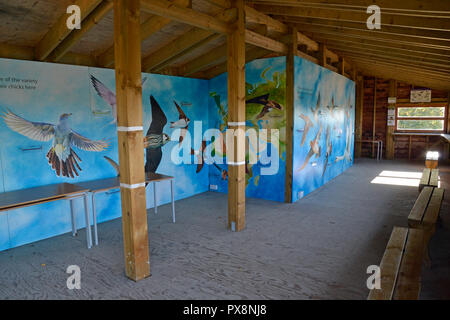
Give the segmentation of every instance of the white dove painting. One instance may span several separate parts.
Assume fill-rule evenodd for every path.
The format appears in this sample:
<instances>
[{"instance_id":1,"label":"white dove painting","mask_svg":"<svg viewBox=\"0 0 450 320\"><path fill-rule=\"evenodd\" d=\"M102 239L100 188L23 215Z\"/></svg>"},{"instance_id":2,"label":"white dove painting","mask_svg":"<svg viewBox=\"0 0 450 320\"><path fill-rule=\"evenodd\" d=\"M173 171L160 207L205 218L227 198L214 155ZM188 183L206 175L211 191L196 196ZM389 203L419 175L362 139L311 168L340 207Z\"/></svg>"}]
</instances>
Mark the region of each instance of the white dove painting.
<instances>
[{"instance_id":1,"label":"white dove painting","mask_svg":"<svg viewBox=\"0 0 450 320\"><path fill-rule=\"evenodd\" d=\"M51 141L52 145L47 154L48 163L58 176L70 178L75 178L82 170L78 162L82 161L73 148L76 147L82 150L87 151L99 152L104 150L108 147L108 143L104 141L96 141L85 137L73 130L70 125L70 113L65 113L59 116L59 121L55 124L29 121L23 118L9 110L7 110L2 116L5 123L10 129L30 139L38 141L47 142Z\"/></svg>"}]
</instances>

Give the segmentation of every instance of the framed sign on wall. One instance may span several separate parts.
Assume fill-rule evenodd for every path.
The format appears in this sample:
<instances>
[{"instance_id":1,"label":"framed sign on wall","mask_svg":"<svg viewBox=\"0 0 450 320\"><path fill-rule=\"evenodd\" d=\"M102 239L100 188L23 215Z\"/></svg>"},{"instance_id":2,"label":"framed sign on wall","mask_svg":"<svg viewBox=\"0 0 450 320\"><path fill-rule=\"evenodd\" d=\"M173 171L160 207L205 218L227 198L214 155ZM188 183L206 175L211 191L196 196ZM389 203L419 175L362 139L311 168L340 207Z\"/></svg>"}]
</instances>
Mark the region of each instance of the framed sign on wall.
<instances>
[{"instance_id":1,"label":"framed sign on wall","mask_svg":"<svg viewBox=\"0 0 450 320\"><path fill-rule=\"evenodd\" d=\"M411 90L410 95L410 102L431 102L431 90Z\"/></svg>"}]
</instances>

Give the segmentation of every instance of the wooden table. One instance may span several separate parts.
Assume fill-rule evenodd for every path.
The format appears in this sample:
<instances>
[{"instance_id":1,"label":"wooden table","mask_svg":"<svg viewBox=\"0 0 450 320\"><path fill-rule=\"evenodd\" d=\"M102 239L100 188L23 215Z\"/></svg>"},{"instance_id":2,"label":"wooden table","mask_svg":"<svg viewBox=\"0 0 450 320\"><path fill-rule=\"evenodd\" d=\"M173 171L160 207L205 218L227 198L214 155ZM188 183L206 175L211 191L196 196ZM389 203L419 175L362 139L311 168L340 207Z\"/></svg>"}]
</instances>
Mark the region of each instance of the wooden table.
<instances>
[{"instance_id":1,"label":"wooden table","mask_svg":"<svg viewBox=\"0 0 450 320\"><path fill-rule=\"evenodd\" d=\"M79 183L77 185L83 188L88 189L91 194L93 217L94 239L95 245L98 245L97 212L96 214L95 196L96 194L104 192L111 190L120 188L120 177L115 177L113 178L109 178L90 181ZM155 209L155 213L157 213L156 186L157 181L158 182L170 180L171 184L171 191L172 213L172 219L174 224L176 222L174 200L174 194L173 183L174 177L164 175L155 173L146 173L146 184L153 183Z\"/></svg>"},{"instance_id":2,"label":"wooden table","mask_svg":"<svg viewBox=\"0 0 450 320\"><path fill-rule=\"evenodd\" d=\"M80 198L84 198L84 203L86 226L87 242L88 248L92 248L92 236L90 228L89 213L87 203L87 194L89 189L79 186L67 183L63 183L59 184L55 184L37 187L13 191L0 193L0 212L12 210L59 200L69 200L70 202L72 229L72 234L75 236L77 232L73 200Z\"/></svg>"},{"instance_id":3,"label":"wooden table","mask_svg":"<svg viewBox=\"0 0 450 320\"><path fill-rule=\"evenodd\" d=\"M408 158L410 161L411 157L411 152L412 140L412 136L422 136L426 137L426 149L428 149L428 140L430 136L435 137L440 136L444 136L444 134L427 132L419 133L421 132L410 132L412 133L406 132L396 132L392 134L395 136L407 136L409 137Z\"/></svg>"},{"instance_id":4,"label":"wooden table","mask_svg":"<svg viewBox=\"0 0 450 320\"><path fill-rule=\"evenodd\" d=\"M359 143L376 143L377 145L377 161L383 160L382 159L383 145L383 141L381 140L357 140L354 142ZM373 147L372 150L373 152Z\"/></svg>"}]
</instances>

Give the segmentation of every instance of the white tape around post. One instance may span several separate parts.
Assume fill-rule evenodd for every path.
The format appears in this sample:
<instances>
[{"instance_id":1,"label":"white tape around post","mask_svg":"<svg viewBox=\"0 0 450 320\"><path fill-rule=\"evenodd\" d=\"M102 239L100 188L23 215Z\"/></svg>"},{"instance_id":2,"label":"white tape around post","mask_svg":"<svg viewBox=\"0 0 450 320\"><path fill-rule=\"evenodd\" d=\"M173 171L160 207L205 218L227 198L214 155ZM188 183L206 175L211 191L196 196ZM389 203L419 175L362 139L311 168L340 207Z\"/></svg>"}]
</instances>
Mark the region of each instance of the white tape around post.
<instances>
[{"instance_id":1,"label":"white tape around post","mask_svg":"<svg viewBox=\"0 0 450 320\"><path fill-rule=\"evenodd\" d=\"M130 132L139 131L143 131L143 127L141 126L129 127L125 127L119 126L117 129L117 131L122 132Z\"/></svg>"},{"instance_id":2,"label":"white tape around post","mask_svg":"<svg viewBox=\"0 0 450 320\"><path fill-rule=\"evenodd\" d=\"M130 184L120 183L120 187L126 188L129 189L137 189L135 188L145 187L145 183L141 183L129 185Z\"/></svg>"},{"instance_id":3,"label":"white tape around post","mask_svg":"<svg viewBox=\"0 0 450 320\"><path fill-rule=\"evenodd\" d=\"M236 166L245 165L246 162L245 161L239 162L228 161L227 164L231 166Z\"/></svg>"},{"instance_id":4,"label":"white tape around post","mask_svg":"<svg viewBox=\"0 0 450 320\"><path fill-rule=\"evenodd\" d=\"M228 126L244 126L247 124L244 122L228 122Z\"/></svg>"}]
</instances>

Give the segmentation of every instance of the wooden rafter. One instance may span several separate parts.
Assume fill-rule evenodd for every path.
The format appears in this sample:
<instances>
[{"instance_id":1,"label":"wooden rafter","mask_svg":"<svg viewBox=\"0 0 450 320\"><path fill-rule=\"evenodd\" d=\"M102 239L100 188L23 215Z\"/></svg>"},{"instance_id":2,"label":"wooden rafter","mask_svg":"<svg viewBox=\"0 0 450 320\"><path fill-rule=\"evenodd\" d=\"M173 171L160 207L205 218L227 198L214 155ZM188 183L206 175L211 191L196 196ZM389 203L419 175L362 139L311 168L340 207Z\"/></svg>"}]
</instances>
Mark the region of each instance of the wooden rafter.
<instances>
[{"instance_id":1,"label":"wooden rafter","mask_svg":"<svg viewBox=\"0 0 450 320\"><path fill-rule=\"evenodd\" d=\"M141 9L144 11L168 18L172 20L187 24L206 30L214 32L227 34L233 31L230 24L214 17L194 10L190 8L184 8L165 0L141 0Z\"/></svg>"},{"instance_id":2,"label":"wooden rafter","mask_svg":"<svg viewBox=\"0 0 450 320\"><path fill-rule=\"evenodd\" d=\"M413 37L415 36L390 34L383 31L383 29L379 30L367 30L348 29L337 27L330 27L311 24L299 23L294 23L301 31L314 33L316 35L327 35L331 37L349 37L359 39L376 40L383 41L387 43L394 42L421 47L442 48L440 49L450 50L450 41L444 41L433 39Z\"/></svg>"},{"instance_id":3,"label":"wooden rafter","mask_svg":"<svg viewBox=\"0 0 450 320\"><path fill-rule=\"evenodd\" d=\"M62 59L63 56L67 54L72 47L90 30L96 25L112 10L113 6L113 2L109 0L105 0L99 4L83 21L83 27L80 29L76 29L71 32L54 50L45 60L51 62L56 62Z\"/></svg>"},{"instance_id":4,"label":"wooden rafter","mask_svg":"<svg viewBox=\"0 0 450 320\"><path fill-rule=\"evenodd\" d=\"M159 16L152 16L145 21L141 25L141 41L145 40L155 33L159 31L169 24L172 20L168 18ZM103 67L112 67L114 63L114 47L112 46L96 57L99 65ZM174 0L173 3L181 7L188 7L192 1L188 0Z\"/></svg>"},{"instance_id":5,"label":"wooden rafter","mask_svg":"<svg viewBox=\"0 0 450 320\"><path fill-rule=\"evenodd\" d=\"M35 50L35 56L36 60L43 61L48 57L51 53L71 32L67 27L66 20L67 22L68 15L64 12L50 30L46 34L40 42L36 45ZM80 6L81 16L82 19L87 17L103 0L77 0L74 4ZM83 21L82 24L83 27Z\"/></svg>"},{"instance_id":6,"label":"wooden rafter","mask_svg":"<svg viewBox=\"0 0 450 320\"><path fill-rule=\"evenodd\" d=\"M143 61L143 70L146 72L156 71L168 65L168 61L188 52L191 48L207 42L212 41L215 37L215 33L209 30L193 28L191 30L175 39L159 50L148 55ZM236 11L231 9L227 9L216 15L215 19L224 23L228 23L234 20L236 16Z\"/></svg>"},{"instance_id":7,"label":"wooden rafter","mask_svg":"<svg viewBox=\"0 0 450 320\"><path fill-rule=\"evenodd\" d=\"M356 30L370 32L375 34L380 33L395 35L400 37L403 36L407 36L426 39L431 39L443 41L450 41L450 31L435 30L408 28L386 25L382 25L381 30L368 30L366 25L356 22L336 20L330 20L307 18L296 17L276 16L277 19L286 23L299 23L311 26L342 30Z\"/></svg>"},{"instance_id":8,"label":"wooden rafter","mask_svg":"<svg viewBox=\"0 0 450 320\"><path fill-rule=\"evenodd\" d=\"M365 9L369 6L375 3L386 11L406 13L407 14L440 13L450 14L450 3L446 0L410 0L402 1L382 0L378 0L375 2L372 0L250 0L246 2L257 4L286 5L284 6L320 6L334 8L332 7L354 8Z\"/></svg>"},{"instance_id":9,"label":"wooden rafter","mask_svg":"<svg viewBox=\"0 0 450 320\"><path fill-rule=\"evenodd\" d=\"M255 5L255 9L264 13L269 13L274 15L278 15L296 17L311 18L325 20L348 21L358 22L365 25L369 16L366 11L367 7L363 9L350 9L315 7L291 7L276 5L271 5L260 4ZM394 13L384 11L381 17L381 21L382 25L386 25L410 28L442 30L450 30L450 19L437 14L426 16L424 15L412 16Z\"/></svg>"}]
</instances>

